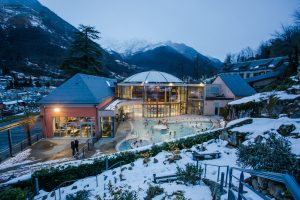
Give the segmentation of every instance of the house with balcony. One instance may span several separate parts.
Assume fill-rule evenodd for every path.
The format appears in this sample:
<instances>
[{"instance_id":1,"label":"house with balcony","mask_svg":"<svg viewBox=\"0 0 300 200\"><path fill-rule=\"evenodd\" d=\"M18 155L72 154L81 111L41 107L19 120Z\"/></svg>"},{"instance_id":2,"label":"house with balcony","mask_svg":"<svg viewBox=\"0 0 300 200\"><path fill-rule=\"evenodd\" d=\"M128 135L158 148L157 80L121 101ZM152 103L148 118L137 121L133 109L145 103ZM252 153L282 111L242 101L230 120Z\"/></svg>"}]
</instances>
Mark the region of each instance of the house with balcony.
<instances>
[{"instance_id":1,"label":"house with balcony","mask_svg":"<svg viewBox=\"0 0 300 200\"><path fill-rule=\"evenodd\" d=\"M221 115L224 113L226 105L231 101L248 96L252 95L256 93L254 89L239 75L235 74L221 74L216 78L212 84L207 84L205 87L205 92L204 111L204 115Z\"/></svg>"},{"instance_id":2,"label":"house with balcony","mask_svg":"<svg viewBox=\"0 0 300 200\"><path fill-rule=\"evenodd\" d=\"M276 80L279 76L283 75L287 68L289 64L288 59L288 57L275 57L277 58L272 58L256 60L247 61L243 62L239 62L226 65L222 68L219 74L221 75L224 74L240 75L249 85L255 88L260 88L265 86L271 83Z\"/></svg>"}]
</instances>

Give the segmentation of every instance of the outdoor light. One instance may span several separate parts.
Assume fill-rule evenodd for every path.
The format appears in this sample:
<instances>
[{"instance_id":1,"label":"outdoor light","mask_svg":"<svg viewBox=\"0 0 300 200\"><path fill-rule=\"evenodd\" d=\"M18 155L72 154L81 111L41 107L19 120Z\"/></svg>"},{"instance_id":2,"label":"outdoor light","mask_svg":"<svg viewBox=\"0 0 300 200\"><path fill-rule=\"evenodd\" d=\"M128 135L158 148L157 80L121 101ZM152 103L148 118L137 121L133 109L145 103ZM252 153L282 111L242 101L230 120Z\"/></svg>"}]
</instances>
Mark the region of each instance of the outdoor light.
<instances>
[{"instance_id":1,"label":"outdoor light","mask_svg":"<svg viewBox=\"0 0 300 200\"><path fill-rule=\"evenodd\" d=\"M200 86L203 87L205 85L202 83L200 83Z\"/></svg>"},{"instance_id":2,"label":"outdoor light","mask_svg":"<svg viewBox=\"0 0 300 200\"><path fill-rule=\"evenodd\" d=\"M60 108L54 108L54 112L60 112Z\"/></svg>"}]
</instances>

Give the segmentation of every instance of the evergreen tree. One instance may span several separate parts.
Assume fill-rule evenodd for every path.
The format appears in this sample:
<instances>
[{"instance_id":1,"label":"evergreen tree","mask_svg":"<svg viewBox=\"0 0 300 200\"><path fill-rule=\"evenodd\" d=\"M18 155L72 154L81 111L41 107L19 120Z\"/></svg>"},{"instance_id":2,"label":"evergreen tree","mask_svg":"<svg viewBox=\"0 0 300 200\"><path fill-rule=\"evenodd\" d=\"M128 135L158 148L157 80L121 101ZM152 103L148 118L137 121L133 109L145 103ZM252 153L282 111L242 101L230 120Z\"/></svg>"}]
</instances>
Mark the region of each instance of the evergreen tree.
<instances>
[{"instance_id":1,"label":"evergreen tree","mask_svg":"<svg viewBox=\"0 0 300 200\"><path fill-rule=\"evenodd\" d=\"M93 41L100 38L99 34L101 33L94 29L95 27L80 25L79 27L79 31L74 34L74 40L70 48L70 56L63 62L62 67L63 69L72 74L80 72L84 73L93 74L99 74L103 75L104 74L101 63L100 59L102 55L101 48L97 43Z\"/></svg>"},{"instance_id":2,"label":"evergreen tree","mask_svg":"<svg viewBox=\"0 0 300 200\"><path fill-rule=\"evenodd\" d=\"M35 83L36 88L37 87L41 87L42 86L39 80L39 78Z\"/></svg>"},{"instance_id":3,"label":"evergreen tree","mask_svg":"<svg viewBox=\"0 0 300 200\"><path fill-rule=\"evenodd\" d=\"M11 88L19 88L20 86L19 79L18 81L18 76L15 74L13 74L13 87Z\"/></svg>"},{"instance_id":4,"label":"evergreen tree","mask_svg":"<svg viewBox=\"0 0 300 200\"><path fill-rule=\"evenodd\" d=\"M5 65L3 65L2 70L2 75L8 75L10 73L10 69Z\"/></svg>"},{"instance_id":5,"label":"evergreen tree","mask_svg":"<svg viewBox=\"0 0 300 200\"><path fill-rule=\"evenodd\" d=\"M200 79L199 78L199 67L200 69L199 62L199 55L197 54L194 60L193 74L193 78L196 80Z\"/></svg>"},{"instance_id":6,"label":"evergreen tree","mask_svg":"<svg viewBox=\"0 0 300 200\"><path fill-rule=\"evenodd\" d=\"M286 138L282 137L278 137L273 133L269 133L269 137L262 141L252 142L247 145L242 145L238 148L237 155L238 158L236 163L243 167L251 167L256 170L262 170L274 172L283 173L288 172L295 175L295 171L297 164L297 160L295 155L291 151L291 144Z\"/></svg>"},{"instance_id":7,"label":"evergreen tree","mask_svg":"<svg viewBox=\"0 0 300 200\"><path fill-rule=\"evenodd\" d=\"M34 86L33 85L32 77L30 75L28 86L30 87Z\"/></svg>"}]
</instances>

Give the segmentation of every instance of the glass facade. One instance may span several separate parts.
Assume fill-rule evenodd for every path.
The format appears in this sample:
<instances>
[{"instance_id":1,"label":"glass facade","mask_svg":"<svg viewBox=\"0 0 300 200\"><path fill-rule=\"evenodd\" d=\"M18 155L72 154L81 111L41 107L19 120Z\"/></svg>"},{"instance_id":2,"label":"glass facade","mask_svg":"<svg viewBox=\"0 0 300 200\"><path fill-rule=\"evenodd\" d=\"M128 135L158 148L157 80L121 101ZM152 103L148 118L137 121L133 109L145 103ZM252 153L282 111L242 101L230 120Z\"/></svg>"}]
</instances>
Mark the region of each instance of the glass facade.
<instances>
[{"instance_id":1,"label":"glass facade","mask_svg":"<svg viewBox=\"0 0 300 200\"><path fill-rule=\"evenodd\" d=\"M57 137L87 137L85 138L93 137L95 134L95 118L93 117L62 117L58 116L53 118L53 124L54 136Z\"/></svg>"},{"instance_id":2,"label":"glass facade","mask_svg":"<svg viewBox=\"0 0 300 200\"><path fill-rule=\"evenodd\" d=\"M118 85L117 91L118 97L125 99L134 100L142 100L142 105L128 106L123 106L122 108L123 112L131 116L140 116L154 118L159 117L163 117L176 116L188 113L191 114L203 114L204 87L199 85L187 86L189 85L183 84L174 85L171 83L166 83L164 84L149 84L144 86L137 84L131 84Z\"/></svg>"},{"instance_id":3,"label":"glass facade","mask_svg":"<svg viewBox=\"0 0 300 200\"><path fill-rule=\"evenodd\" d=\"M104 117L100 117L100 129L101 137L114 137L114 132L115 126L114 117L110 116L106 116Z\"/></svg>"}]
</instances>

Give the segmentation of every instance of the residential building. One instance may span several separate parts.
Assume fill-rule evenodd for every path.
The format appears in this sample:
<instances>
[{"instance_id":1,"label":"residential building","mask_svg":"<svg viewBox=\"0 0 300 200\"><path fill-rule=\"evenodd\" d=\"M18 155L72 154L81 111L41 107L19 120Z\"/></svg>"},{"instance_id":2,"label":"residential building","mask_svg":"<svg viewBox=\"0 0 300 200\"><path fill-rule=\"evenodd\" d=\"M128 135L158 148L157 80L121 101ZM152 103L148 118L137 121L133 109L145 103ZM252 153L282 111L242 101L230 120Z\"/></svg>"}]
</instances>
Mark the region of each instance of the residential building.
<instances>
[{"instance_id":1,"label":"residential building","mask_svg":"<svg viewBox=\"0 0 300 200\"><path fill-rule=\"evenodd\" d=\"M208 84L205 86L206 90L204 108L204 115L222 115L224 114L226 105L231 101L244 97L252 95L256 93L255 91L241 76L233 74L224 74L220 75L214 80L212 84Z\"/></svg>"},{"instance_id":2,"label":"residential building","mask_svg":"<svg viewBox=\"0 0 300 200\"><path fill-rule=\"evenodd\" d=\"M275 80L281 75L284 73L287 68L289 63L288 61L288 57L277 57L275 58L270 58L266 59L254 60L243 62L231 63L233 64L226 65L222 68L219 74L234 74L239 75L249 83L252 87L256 88L260 88L265 86L269 84Z\"/></svg>"}]
</instances>

